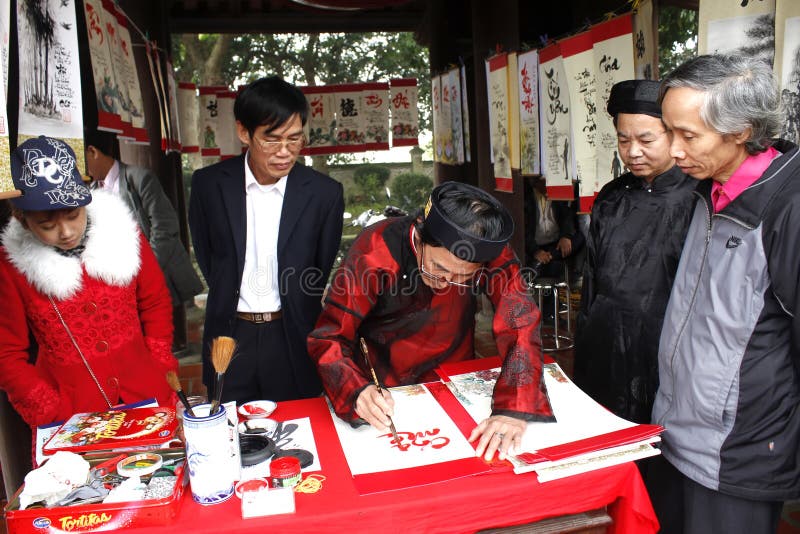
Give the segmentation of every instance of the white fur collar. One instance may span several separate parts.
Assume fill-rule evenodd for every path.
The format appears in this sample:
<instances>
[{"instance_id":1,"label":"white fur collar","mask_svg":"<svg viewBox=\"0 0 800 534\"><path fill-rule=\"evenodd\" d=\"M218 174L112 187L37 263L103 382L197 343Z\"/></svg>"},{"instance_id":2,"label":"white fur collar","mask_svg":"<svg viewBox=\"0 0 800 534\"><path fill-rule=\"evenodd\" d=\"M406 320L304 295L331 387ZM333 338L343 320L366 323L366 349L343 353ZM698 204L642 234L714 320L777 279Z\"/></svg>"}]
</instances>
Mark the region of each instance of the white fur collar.
<instances>
[{"instance_id":1,"label":"white fur collar","mask_svg":"<svg viewBox=\"0 0 800 534\"><path fill-rule=\"evenodd\" d=\"M83 254L79 258L62 256L51 247L42 243L16 219L12 218L2 235L2 241L11 261L33 286L42 293L60 300L69 298L82 288L82 265L86 270L87 274L110 285L124 286L131 282L140 268L139 233L138 226L128 208L118 196L108 192L92 191L92 203L86 206L90 224Z\"/></svg>"}]
</instances>

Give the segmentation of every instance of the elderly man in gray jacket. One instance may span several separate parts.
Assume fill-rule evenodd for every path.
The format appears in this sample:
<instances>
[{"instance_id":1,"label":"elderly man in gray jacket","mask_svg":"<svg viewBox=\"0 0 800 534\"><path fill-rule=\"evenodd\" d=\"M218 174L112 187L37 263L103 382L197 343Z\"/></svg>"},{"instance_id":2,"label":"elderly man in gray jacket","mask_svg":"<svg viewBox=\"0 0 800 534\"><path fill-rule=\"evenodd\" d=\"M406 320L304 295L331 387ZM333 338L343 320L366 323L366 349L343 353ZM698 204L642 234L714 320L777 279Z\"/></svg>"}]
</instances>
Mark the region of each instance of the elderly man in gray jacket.
<instances>
[{"instance_id":1,"label":"elderly man in gray jacket","mask_svg":"<svg viewBox=\"0 0 800 534\"><path fill-rule=\"evenodd\" d=\"M203 291L203 285L192 265L190 257L180 239L178 218L156 175L148 169L126 165L113 157L114 136L105 132L91 131L85 136L87 170L93 181L91 187L109 190L119 195L132 211L151 247L163 272L172 297L173 306L179 306Z\"/></svg>"}]
</instances>

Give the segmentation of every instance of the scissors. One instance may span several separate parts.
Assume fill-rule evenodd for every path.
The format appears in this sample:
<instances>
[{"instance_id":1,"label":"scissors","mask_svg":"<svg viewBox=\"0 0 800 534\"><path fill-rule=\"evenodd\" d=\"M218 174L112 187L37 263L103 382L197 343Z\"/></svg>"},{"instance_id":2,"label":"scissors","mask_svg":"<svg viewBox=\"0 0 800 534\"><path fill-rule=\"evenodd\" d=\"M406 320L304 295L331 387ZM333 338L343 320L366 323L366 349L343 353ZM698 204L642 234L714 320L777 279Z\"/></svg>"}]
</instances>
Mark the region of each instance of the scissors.
<instances>
[{"instance_id":1,"label":"scissors","mask_svg":"<svg viewBox=\"0 0 800 534\"><path fill-rule=\"evenodd\" d=\"M118 485L126 479L115 472L117 463L128 456L127 454L120 454L101 463L92 468L89 473L89 478L88 485L94 487L102 486L109 489Z\"/></svg>"}]
</instances>

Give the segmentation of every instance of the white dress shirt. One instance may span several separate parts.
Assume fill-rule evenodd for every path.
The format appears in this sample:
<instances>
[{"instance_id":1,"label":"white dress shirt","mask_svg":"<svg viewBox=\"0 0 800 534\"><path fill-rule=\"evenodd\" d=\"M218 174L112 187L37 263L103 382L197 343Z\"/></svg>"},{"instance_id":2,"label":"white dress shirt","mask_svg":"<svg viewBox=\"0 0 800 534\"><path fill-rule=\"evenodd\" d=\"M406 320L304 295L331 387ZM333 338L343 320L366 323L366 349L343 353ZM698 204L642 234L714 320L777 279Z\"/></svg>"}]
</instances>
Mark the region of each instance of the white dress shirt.
<instances>
[{"instance_id":1,"label":"white dress shirt","mask_svg":"<svg viewBox=\"0 0 800 534\"><path fill-rule=\"evenodd\" d=\"M120 172L120 167L119 162L115 160L112 166L103 180L103 184L102 187L105 191L112 192L117 195L119 195L119 186L120 182L119 178Z\"/></svg>"},{"instance_id":2,"label":"white dress shirt","mask_svg":"<svg viewBox=\"0 0 800 534\"><path fill-rule=\"evenodd\" d=\"M278 278L277 248L279 227L287 178L282 176L275 184L265 186L257 182L249 166L249 153L245 159L246 219L247 223L245 261L237 311L256 313L277 311L281 309Z\"/></svg>"}]
</instances>

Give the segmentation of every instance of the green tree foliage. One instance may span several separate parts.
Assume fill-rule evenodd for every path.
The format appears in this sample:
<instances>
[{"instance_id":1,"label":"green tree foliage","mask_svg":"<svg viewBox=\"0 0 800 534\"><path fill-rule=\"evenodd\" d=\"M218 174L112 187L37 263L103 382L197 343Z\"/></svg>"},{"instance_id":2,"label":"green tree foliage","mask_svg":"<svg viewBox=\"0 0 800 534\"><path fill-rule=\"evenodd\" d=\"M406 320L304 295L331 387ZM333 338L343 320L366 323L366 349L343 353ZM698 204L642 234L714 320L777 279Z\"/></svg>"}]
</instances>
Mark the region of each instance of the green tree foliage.
<instances>
[{"instance_id":1,"label":"green tree foliage","mask_svg":"<svg viewBox=\"0 0 800 534\"><path fill-rule=\"evenodd\" d=\"M423 207L427 201L433 187L433 183L430 177L424 174L418 173L404 173L395 177L392 183L392 198L394 203L408 212L412 212Z\"/></svg>"},{"instance_id":2,"label":"green tree foliage","mask_svg":"<svg viewBox=\"0 0 800 534\"><path fill-rule=\"evenodd\" d=\"M659 72L661 79L675 68L690 59L696 56L697 52L698 20L698 12L694 10L681 8L673 6L661 6L659 13Z\"/></svg>"},{"instance_id":3,"label":"green tree foliage","mask_svg":"<svg viewBox=\"0 0 800 534\"><path fill-rule=\"evenodd\" d=\"M358 167L353 174L353 181L359 188L367 200L373 197L378 198L383 196L383 189L389 178L391 173L390 169L384 166L371 164L366 164Z\"/></svg>"}]
</instances>

